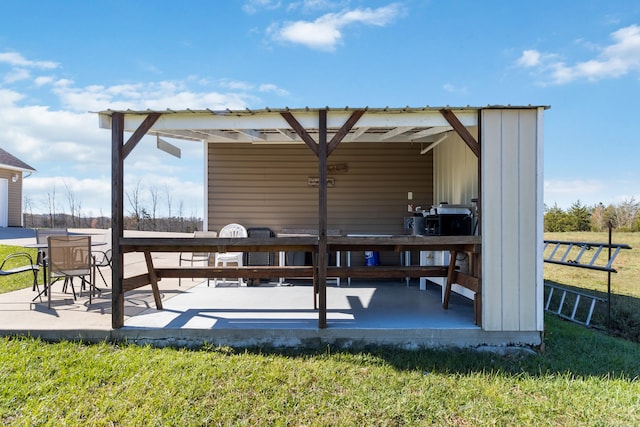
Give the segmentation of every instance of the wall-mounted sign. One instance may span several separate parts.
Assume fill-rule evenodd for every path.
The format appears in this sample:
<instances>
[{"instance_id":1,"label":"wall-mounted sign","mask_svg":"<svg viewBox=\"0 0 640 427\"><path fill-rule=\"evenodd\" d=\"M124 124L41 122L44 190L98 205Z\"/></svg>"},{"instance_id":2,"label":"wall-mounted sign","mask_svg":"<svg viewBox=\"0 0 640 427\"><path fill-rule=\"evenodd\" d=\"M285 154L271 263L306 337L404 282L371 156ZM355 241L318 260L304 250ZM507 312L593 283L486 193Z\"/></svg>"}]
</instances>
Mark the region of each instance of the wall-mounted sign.
<instances>
[{"instance_id":1,"label":"wall-mounted sign","mask_svg":"<svg viewBox=\"0 0 640 427\"><path fill-rule=\"evenodd\" d=\"M330 173L347 173L348 171L348 165L346 164L331 164L327 166L327 172Z\"/></svg>"},{"instance_id":2,"label":"wall-mounted sign","mask_svg":"<svg viewBox=\"0 0 640 427\"><path fill-rule=\"evenodd\" d=\"M308 180L308 186L313 187L318 187L319 185L319 178L317 177L309 177ZM334 187L335 185L335 179L333 178L327 178L327 186L330 187Z\"/></svg>"}]
</instances>

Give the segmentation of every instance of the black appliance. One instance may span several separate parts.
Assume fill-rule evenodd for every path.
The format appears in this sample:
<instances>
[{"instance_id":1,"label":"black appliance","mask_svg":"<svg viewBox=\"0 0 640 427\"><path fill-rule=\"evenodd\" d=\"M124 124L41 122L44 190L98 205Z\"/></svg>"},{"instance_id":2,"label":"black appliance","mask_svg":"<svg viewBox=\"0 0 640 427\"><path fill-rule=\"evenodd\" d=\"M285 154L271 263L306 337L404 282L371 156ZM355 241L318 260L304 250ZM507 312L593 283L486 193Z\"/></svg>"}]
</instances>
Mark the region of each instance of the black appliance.
<instances>
[{"instance_id":1,"label":"black appliance","mask_svg":"<svg viewBox=\"0 0 640 427\"><path fill-rule=\"evenodd\" d=\"M438 214L434 215L426 215L426 235L434 236L455 235L472 235L472 216L465 214Z\"/></svg>"}]
</instances>

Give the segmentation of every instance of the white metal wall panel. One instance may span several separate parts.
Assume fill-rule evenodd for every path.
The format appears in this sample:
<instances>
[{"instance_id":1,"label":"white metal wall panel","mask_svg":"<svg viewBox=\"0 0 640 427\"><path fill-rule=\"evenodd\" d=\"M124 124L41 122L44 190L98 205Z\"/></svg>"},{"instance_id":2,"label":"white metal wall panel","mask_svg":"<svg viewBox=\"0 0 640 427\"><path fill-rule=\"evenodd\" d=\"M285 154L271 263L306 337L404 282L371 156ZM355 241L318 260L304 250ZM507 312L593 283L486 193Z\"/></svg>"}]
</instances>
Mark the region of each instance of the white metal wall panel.
<instances>
[{"instance_id":1,"label":"white metal wall panel","mask_svg":"<svg viewBox=\"0 0 640 427\"><path fill-rule=\"evenodd\" d=\"M540 224L538 217L542 215L541 196L542 190L540 144L538 120L540 113L536 110L484 110L482 120L483 135L481 141L482 146L483 234L483 329L498 331L531 331L542 330L540 319L542 308L539 290L542 284L539 268Z\"/></svg>"},{"instance_id":2,"label":"white metal wall panel","mask_svg":"<svg viewBox=\"0 0 640 427\"><path fill-rule=\"evenodd\" d=\"M478 159L455 132L450 132L446 140L434 148L434 203L446 202L454 204L470 204L472 199L477 197ZM471 132L475 135L475 129Z\"/></svg>"}]
</instances>

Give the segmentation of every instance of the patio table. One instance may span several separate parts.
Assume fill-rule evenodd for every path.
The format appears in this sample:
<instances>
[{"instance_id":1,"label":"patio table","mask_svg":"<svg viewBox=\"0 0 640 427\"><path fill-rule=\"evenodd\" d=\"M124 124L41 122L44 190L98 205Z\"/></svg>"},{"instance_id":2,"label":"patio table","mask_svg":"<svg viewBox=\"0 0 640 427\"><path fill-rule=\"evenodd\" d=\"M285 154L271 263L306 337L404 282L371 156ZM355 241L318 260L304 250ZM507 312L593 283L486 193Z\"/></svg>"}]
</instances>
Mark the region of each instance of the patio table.
<instances>
[{"instance_id":1,"label":"patio table","mask_svg":"<svg viewBox=\"0 0 640 427\"><path fill-rule=\"evenodd\" d=\"M44 283L43 284L43 290L31 300L34 301L43 295L47 295L47 275L48 271L47 268L46 255L44 250L48 248L48 243L29 243L22 246L28 248L33 248L37 249L39 257L42 261L42 267ZM91 240L91 246L102 246L108 244L103 241L95 241ZM84 236L81 234L74 234L74 236ZM92 234L88 236L93 237Z\"/></svg>"}]
</instances>

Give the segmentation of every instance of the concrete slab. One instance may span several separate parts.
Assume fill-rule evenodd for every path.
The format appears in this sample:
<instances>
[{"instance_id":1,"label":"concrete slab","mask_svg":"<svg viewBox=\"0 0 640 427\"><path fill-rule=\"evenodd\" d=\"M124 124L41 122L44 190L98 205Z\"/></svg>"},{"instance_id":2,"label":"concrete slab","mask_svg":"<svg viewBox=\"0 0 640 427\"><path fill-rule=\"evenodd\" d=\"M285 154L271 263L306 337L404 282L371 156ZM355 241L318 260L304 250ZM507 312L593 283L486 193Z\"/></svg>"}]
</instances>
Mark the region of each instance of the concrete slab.
<instances>
[{"instance_id":1,"label":"concrete slab","mask_svg":"<svg viewBox=\"0 0 640 427\"><path fill-rule=\"evenodd\" d=\"M125 341L163 346L198 346L204 343L234 346L314 346L331 345L341 347L363 346L372 344L397 346L405 348L491 345L496 346L541 344L540 333L487 332L473 324L473 305L469 299L453 295L448 311L441 308L441 288L435 284L420 292L417 279L406 286L404 280L380 281L353 280L351 287L330 285L327 290L327 328L318 329L318 312L313 309L313 293L310 281L294 281L291 286L278 286L274 283L263 283L256 287L239 287L235 285L220 285L216 287L186 279L178 286L178 279L166 279L159 282L164 309L156 311L150 286L140 288L125 294L125 326L115 330L111 328L111 284L103 285L98 278L98 285L104 289L89 305L87 293L75 300L54 286L51 310L45 302L31 301L36 294L29 288L0 295L0 335L24 335L37 336L46 340ZM147 271L142 254L125 254L125 270L129 276ZM153 263L158 266L177 265L178 254L153 253ZM0 244L15 244L17 238L20 245L34 237L14 235L14 239L1 239L4 230L0 230Z\"/></svg>"}]
</instances>

